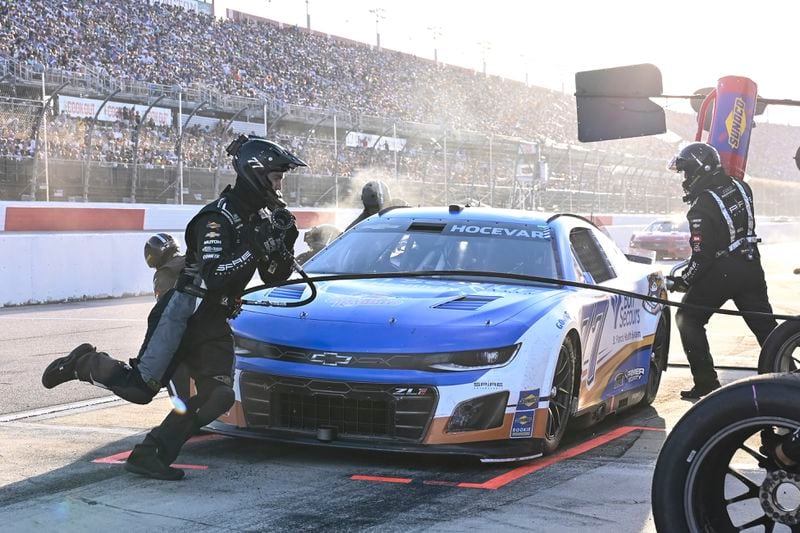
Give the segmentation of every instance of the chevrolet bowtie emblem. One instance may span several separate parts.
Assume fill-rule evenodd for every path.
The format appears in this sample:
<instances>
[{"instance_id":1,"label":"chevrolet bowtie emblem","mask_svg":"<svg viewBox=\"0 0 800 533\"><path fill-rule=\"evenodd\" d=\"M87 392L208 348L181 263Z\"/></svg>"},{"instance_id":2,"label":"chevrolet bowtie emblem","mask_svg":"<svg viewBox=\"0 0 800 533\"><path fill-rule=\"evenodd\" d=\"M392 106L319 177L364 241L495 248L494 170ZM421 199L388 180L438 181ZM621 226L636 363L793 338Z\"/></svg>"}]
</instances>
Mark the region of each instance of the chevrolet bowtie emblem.
<instances>
[{"instance_id":1,"label":"chevrolet bowtie emblem","mask_svg":"<svg viewBox=\"0 0 800 533\"><path fill-rule=\"evenodd\" d=\"M329 352L322 353L315 353L311 355L310 360L314 363L320 363L326 366L341 366L347 365L353 360L352 356L341 355L337 353Z\"/></svg>"}]
</instances>

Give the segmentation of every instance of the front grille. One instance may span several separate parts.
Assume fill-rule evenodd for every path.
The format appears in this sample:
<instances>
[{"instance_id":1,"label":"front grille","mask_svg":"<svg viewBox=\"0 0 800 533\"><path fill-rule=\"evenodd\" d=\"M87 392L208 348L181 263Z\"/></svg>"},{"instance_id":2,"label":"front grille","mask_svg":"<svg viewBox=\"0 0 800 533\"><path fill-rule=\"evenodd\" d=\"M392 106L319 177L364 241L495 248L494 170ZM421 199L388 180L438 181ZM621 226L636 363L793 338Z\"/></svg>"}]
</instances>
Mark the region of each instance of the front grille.
<instances>
[{"instance_id":1,"label":"front grille","mask_svg":"<svg viewBox=\"0 0 800 533\"><path fill-rule=\"evenodd\" d=\"M423 438L436 406L437 392L434 387L411 385L390 385L280 377L244 371L240 377L240 389L243 409L248 427L258 429L285 429L315 434L320 426L334 426L341 437L363 437L397 439L419 441Z\"/></svg>"}]
</instances>

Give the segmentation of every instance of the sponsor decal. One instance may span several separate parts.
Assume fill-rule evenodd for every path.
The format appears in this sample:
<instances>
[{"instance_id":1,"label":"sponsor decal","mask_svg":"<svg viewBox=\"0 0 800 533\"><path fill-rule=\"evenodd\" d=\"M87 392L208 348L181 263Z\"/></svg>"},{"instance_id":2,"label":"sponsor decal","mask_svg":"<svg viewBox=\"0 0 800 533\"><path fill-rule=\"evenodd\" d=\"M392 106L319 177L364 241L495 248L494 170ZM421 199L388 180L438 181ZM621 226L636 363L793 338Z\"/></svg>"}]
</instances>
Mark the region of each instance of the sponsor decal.
<instances>
[{"instance_id":1,"label":"sponsor decal","mask_svg":"<svg viewBox=\"0 0 800 533\"><path fill-rule=\"evenodd\" d=\"M527 412L517 412L514 417L512 425L510 437L513 438L524 438L532 436L533 428L533 411Z\"/></svg>"},{"instance_id":2,"label":"sponsor decal","mask_svg":"<svg viewBox=\"0 0 800 533\"><path fill-rule=\"evenodd\" d=\"M738 149L742 138L747 128L747 121L744 98L738 97L734 101L733 108L725 120L725 124L728 135L728 144L734 150Z\"/></svg>"},{"instance_id":3,"label":"sponsor decal","mask_svg":"<svg viewBox=\"0 0 800 533\"><path fill-rule=\"evenodd\" d=\"M510 438L524 438L532 436L534 416L535 410L538 405L539 399L539 388L532 390L524 390L519 392L517 405L510 433Z\"/></svg>"},{"instance_id":4,"label":"sponsor decal","mask_svg":"<svg viewBox=\"0 0 800 533\"><path fill-rule=\"evenodd\" d=\"M452 234L460 234L483 235L519 239L526 239L549 240L551 236L549 228L545 226L537 226L536 229L529 227L517 227L490 225L452 224L446 231Z\"/></svg>"},{"instance_id":5,"label":"sponsor decal","mask_svg":"<svg viewBox=\"0 0 800 533\"><path fill-rule=\"evenodd\" d=\"M626 384L635 382L641 380L644 376L646 370L642 367L637 367L616 373L612 381L612 388L617 389L621 388Z\"/></svg>"},{"instance_id":6,"label":"sponsor decal","mask_svg":"<svg viewBox=\"0 0 800 533\"><path fill-rule=\"evenodd\" d=\"M221 245L222 243L222 241L217 239L205 239L204 242L204 244L216 245Z\"/></svg>"},{"instance_id":7,"label":"sponsor decal","mask_svg":"<svg viewBox=\"0 0 800 533\"><path fill-rule=\"evenodd\" d=\"M222 248L217 246L205 246L200 250L203 252L218 252L222 251Z\"/></svg>"},{"instance_id":8,"label":"sponsor decal","mask_svg":"<svg viewBox=\"0 0 800 533\"><path fill-rule=\"evenodd\" d=\"M393 390L392 395L395 396L415 396L415 397L428 395L429 388L423 387L398 387Z\"/></svg>"},{"instance_id":9,"label":"sponsor decal","mask_svg":"<svg viewBox=\"0 0 800 533\"><path fill-rule=\"evenodd\" d=\"M252 157L246 161L253 168L264 168L263 164L255 157ZM273 158L270 158L270 162L271 160Z\"/></svg>"},{"instance_id":10,"label":"sponsor decal","mask_svg":"<svg viewBox=\"0 0 800 533\"><path fill-rule=\"evenodd\" d=\"M630 369L625 372L625 380L629 383L640 380L645 374L645 369L642 367L639 367Z\"/></svg>"},{"instance_id":11,"label":"sponsor decal","mask_svg":"<svg viewBox=\"0 0 800 533\"><path fill-rule=\"evenodd\" d=\"M206 225L207 228L214 230L218 229L222 226L218 223L213 221L209 221Z\"/></svg>"},{"instance_id":12,"label":"sponsor decal","mask_svg":"<svg viewBox=\"0 0 800 533\"><path fill-rule=\"evenodd\" d=\"M220 237L221 235L222 234L212 231L205 234L205 237L210 239Z\"/></svg>"},{"instance_id":13,"label":"sponsor decal","mask_svg":"<svg viewBox=\"0 0 800 533\"><path fill-rule=\"evenodd\" d=\"M536 408L538 406L539 398L539 388L534 390L525 390L520 392L517 405L517 411L531 410Z\"/></svg>"},{"instance_id":14,"label":"sponsor decal","mask_svg":"<svg viewBox=\"0 0 800 533\"><path fill-rule=\"evenodd\" d=\"M659 297L663 291L663 278L655 273L652 273L647 276L648 286L648 291L647 295L651 297ZM642 305L646 312L654 315L659 313L661 311L662 305L654 302L642 301Z\"/></svg>"},{"instance_id":15,"label":"sponsor decal","mask_svg":"<svg viewBox=\"0 0 800 533\"><path fill-rule=\"evenodd\" d=\"M503 382L479 381L472 384L475 389L499 389L503 388Z\"/></svg>"},{"instance_id":16,"label":"sponsor decal","mask_svg":"<svg viewBox=\"0 0 800 533\"><path fill-rule=\"evenodd\" d=\"M613 295L610 300L614 315L614 329L631 327L640 323L641 319L640 310L636 304L636 299L629 296Z\"/></svg>"},{"instance_id":17,"label":"sponsor decal","mask_svg":"<svg viewBox=\"0 0 800 533\"><path fill-rule=\"evenodd\" d=\"M397 306L402 304L402 299L388 296L350 296L338 295L331 298L330 305L332 307L342 308L355 307L367 305L378 306Z\"/></svg>"}]
</instances>

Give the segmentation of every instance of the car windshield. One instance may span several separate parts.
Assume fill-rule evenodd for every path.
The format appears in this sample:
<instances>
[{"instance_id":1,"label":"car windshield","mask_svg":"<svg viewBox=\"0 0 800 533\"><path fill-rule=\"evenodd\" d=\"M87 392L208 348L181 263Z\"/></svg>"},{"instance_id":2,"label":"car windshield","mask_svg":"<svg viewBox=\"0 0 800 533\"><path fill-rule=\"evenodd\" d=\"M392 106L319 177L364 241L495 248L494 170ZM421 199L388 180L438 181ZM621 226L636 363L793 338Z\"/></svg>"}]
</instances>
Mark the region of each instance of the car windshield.
<instances>
[{"instance_id":1,"label":"car windshield","mask_svg":"<svg viewBox=\"0 0 800 533\"><path fill-rule=\"evenodd\" d=\"M651 224L647 229L647 231L654 232L663 232L667 233L674 232L688 232L688 222L684 221L683 222L665 221L659 221Z\"/></svg>"},{"instance_id":2,"label":"car windshield","mask_svg":"<svg viewBox=\"0 0 800 533\"><path fill-rule=\"evenodd\" d=\"M508 273L547 277L558 277L549 227L545 225L475 221L450 223L400 222L389 220L381 223L362 225L348 231L340 238L305 264L306 272L340 274L375 273L455 270Z\"/></svg>"}]
</instances>

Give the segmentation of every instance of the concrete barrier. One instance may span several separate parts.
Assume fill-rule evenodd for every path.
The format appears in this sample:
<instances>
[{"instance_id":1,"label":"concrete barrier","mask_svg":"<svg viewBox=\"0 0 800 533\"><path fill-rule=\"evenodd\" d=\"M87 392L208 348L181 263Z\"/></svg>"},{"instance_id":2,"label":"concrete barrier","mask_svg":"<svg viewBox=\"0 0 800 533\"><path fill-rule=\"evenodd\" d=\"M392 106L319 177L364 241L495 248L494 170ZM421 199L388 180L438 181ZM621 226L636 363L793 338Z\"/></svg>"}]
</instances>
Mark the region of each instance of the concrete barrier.
<instances>
[{"instance_id":1,"label":"concrete barrier","mask_svg":"<svg viewBox=\"0 0 800 533\"><path fill-rule=\"evenodd\" d=\"M177 240L184 251L183 233L185 226L198 210L198 206L115 204L92 204L0 202L0 289L0 307L4 306L145 294L152 293L152 270L147 267L143 258L144 243L154 232L167 231ZM302 209L291 209L296 215L301 234L295 249L298 254L307 249L302 237L305 231L317 224L330 223L343 229L358 215L359 209ZM612 215L595 216L625 252L632 232L642 229L659 215ZM766 219L758 222L757 229L765 244L800 240L800 223L774 223Z\"/></svg>"}]
</instances>

